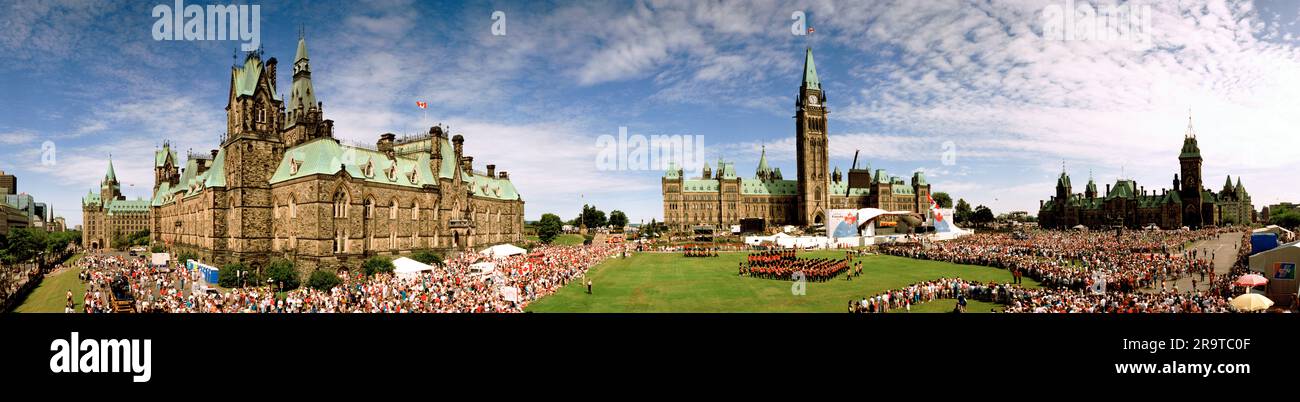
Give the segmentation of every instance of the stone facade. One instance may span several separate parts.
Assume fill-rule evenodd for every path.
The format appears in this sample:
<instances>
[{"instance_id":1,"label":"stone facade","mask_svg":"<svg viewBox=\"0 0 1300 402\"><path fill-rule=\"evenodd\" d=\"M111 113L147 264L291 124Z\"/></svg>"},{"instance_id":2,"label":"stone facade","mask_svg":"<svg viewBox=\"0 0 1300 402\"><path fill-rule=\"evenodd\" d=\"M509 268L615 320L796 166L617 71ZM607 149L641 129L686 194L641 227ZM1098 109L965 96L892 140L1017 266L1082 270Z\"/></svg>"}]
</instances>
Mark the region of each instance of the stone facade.
<instances>
[{"instance_id":1,"label":"stone facade","mask_svg":"<svg viewBox=\"0 0 1300 402\"><path fill-rule=\"evenodd\" d=\"M167 143L155 155L155 186L147 220L154 241L177 249L194 251L204 262L218 266L237 261L258 268L275 258L291 259L300 271L355 269L369 256L406 254L419 249L460 250L522 240L524 204L505 171L497 172L494 165L487 165L486 172L474 170L472 157L463 155L463 135L448 136L440 126L431 127L427 134L399 140L392 134L382 134L374 147L346 145L334 138L332 121L324 118L323 103L316 101L304 39L300 39L295 59L291 96L287 103L276 94L276 58L262 62L260 52L249 53L242 66L232 68L227 113L227 130L219 148L206 155L190 155L184 166Z\"/></svg>"},{"instance_id":2,"label":"stone facade","mask_svg":"<svg viewBox=\"0 0 1300 402\"><path fill-rule=\"evenodd\" d=\"M1179 157L1180 171L1173 176L1172 189L1147 190L1132 179L1119 179L1114 186L1106 185L1104 194L1099 192L1091 177L1082 194L1073 193L1069 175L1064 170L1058 178L1055 195L1046 201L1040 201L1039 226L1050 228L1070 228L1080 225L1093 228L1119 226L1134 228L1154 225L1166 229L1254 223L1257 217L1249 195L1239 178L1234 186L1229 175L1222 191L1215 193L1202 185L1202 160L1190 117Z\"/></svg>"},{"instance_id":3,"label":"stone facade","mask_svg":"<svg viewBox=\"0 0 1300 402\"><path fill-rule=\"evenodd\" d=\"M682 168L672 165L661 179L665 223L671 230L686 231L701 225L722 228L739 224L742 219L762 219L765 226L788 225L810 226L824 223L827 209L879 208L894 211L916 212L928 221L930 186L921 172L914 173L909 181L888 174L882 169L878 170L850 168L846 177L839 168L829 171L826 98L817 76L811 49L806 52L803 80L796 105L797 180L785 180L780 170L768 167L764 149L753 178L741 178L736 174L734 163L719 159L716 171L706 163L699 177L687 179ZM886 217L881 221L891 221L896 218Z\"/></svg>"},{"instance_id":4,"label":"stone facade","mask_svg":"<svg viewBox=\"0 0 1300 402\"><path fill-rule=\"evenodd\" d=\"M148 200L128 200L122 195L120 183L116 177L111 159L107 171L102 181L99 193L89 192L82 200L83 223L82 232L82 245L90 249L110 249L124 247L120 241L130 235L150 228L150 205Z\"/></svg>"}]
</instances>

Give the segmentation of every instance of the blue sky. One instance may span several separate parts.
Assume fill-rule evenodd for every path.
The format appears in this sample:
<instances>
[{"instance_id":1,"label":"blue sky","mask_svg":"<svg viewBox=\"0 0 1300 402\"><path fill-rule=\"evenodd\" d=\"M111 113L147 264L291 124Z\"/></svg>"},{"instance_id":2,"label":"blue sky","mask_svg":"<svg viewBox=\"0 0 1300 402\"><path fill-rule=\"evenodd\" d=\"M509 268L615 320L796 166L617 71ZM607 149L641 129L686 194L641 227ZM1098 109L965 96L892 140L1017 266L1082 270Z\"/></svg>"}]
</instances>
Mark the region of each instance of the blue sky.
<instances>
[{"instance_id":1,"label":"blue sky","mask_svg":"<svg viewBox=\"0 0 1300 402\"><path fill-rule=\"evenodd\" d=\"M709 164L721 157L734 161L741 175L751 176L763 145L770 162L794 178L793 108L805 47L812 46L829 103L832 165L848 168L857 149L862 162L900 176L923 169L936 189L996 210L1032 210L1049 194L1063 163L1080 186L1091 172L1101 185L1127 175L1152 190L1170 185L1190 107L1204 157L1206 186L1218 190L1227 174L1242 176L1257 205L1300 199L1294 175L1300 166L1300 48L1297 4L1290 2L1144 2L1151 9L1146 46L1123 40L1060 41L1044 38L1045 7L1067 3L1035 1L957 1L839 2L826 1L375 2L261 1L261 40L267 56L279 58L281 93L287 88L299 26L305 26L316 91L340 139L372 144L381 132L414 133L440 122L463 135L478 168L491 162L508 171L525 199L528 220L552 211L571 219L583 202L626 211L634 222L662 216L658 171L603 171L596 168L597 138L627 126L631 134L703 134ZM0 146L0 170L19 174L20 189L52 204L72 224L80 224L79 198L102 179L110 152L128 197L146 196L152 185L151 152L164 140L202 154L218 145L231 66L239 41L154 41L150 34L156 2L19 1L0 4ZM793 11L804 11L816 34L790 35ZM491 14L506 12L506 36L493 36ZM56 145L56 164L41 165L43 142ZM955 164L942 163L947 140L955 146ZM416 99L430 102L426 113L413 106Z\"/></svg>"}]
</instances>

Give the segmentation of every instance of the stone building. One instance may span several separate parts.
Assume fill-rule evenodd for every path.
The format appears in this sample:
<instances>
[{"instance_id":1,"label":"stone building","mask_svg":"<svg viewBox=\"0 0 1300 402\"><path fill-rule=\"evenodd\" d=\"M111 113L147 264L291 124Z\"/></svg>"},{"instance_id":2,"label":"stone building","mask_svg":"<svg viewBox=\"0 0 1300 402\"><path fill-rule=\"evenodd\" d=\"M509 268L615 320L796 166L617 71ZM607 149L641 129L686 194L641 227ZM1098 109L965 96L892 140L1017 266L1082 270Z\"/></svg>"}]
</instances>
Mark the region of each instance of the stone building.
<instances>
[{"instance_id":1,"label":"stone building","mask_svg":"<svg viewBox=\"0 0 1300 402\"><path fill-rule=\"evenodd\" d=\"M82 199L83 222L82 245L90 249L110 249L123 247L122 241L131 235L150 228L150 204L148 200L128 200L121 194L121 185L116 176L113 165L110 158L108 169L102 180L99 193L91 191Z\"/></svg>"},{"instance_id":2,"label":"stone building","mask_svg":"<svg viewBox=\"0 0 1300 402\"><path fill-rule=\"evenodd\" d=\"M1048 200L1040 201L1039 226L1050 228L1069 228L1081 225L1093 228L1119 226L1134 228L1154 225L1167 229L1253 223L1257 217L1249 196L1239 176L1235 185L1229 176L1221 190L1216 193L1202 185L1202 160L1190 116L1179 156L1180 172L1173 175L1172 189L1147 190L1132 179L1120 179L1112 186L1107 184L1104 192L1099 192L1095 182L1090 178L1082 194L1073 193L1069 175L1063 170L1057 181L1056 194Z\"/></svg>"},{"instance_id":3,"label":"stone building","mask_svg":"<svg viewBox=\"0 0 1300 402\"><path fill-rule=\"evenodd\" d=\"M300 271L354 269L370 256L406 254L418 249L459 250L522 240L524 203L505 171L496 171L495 164L476 171L472 157L463 154L463 135L451 136L437 125L425 134L399 140L394 134L382 133L374 147L343 144L334 136L333 121L324 118L323 105L315 96L305 38L298 39L288 102L277 93L277 59L262 60L261 52L250 52L239 66L232 67L227 108L227 127L219 148L205 154L190 154L184 164L166 142L154 157L155 182L152 200L145 201L153 240L177 249L194 251L206 263L219 266L236 261L259 268L274 258L292 259ZM87 226L99 223L87 217Z\"/></svg>"},{"instance_id":4,"label":"stone building","mask_svg":"<svg viewBox=\"0 0 1300 402\"><path fill-rule=\"evenodd\" d=\"M773 169L768 165L764 148L753 178L743 178L738 175L733 162L719 160L715 170L706 163L699 177L687 178L682 168L672 164L661 179L664 221L671 230L687 231L696 226L723 227L740 224L741 219L761 219L765 226L786 225L812 226L824 223L828 209L855 209L869 207L917 212L928 219L930 186L921 172L914 173L909 180L887 174L884 169L850 168L846 174L839 169L829 170L826 98L817 75L812 51L807 49L803 77L795 105L797 167L796 180L785 180L779 168Z\"/></svg>"}]
</instances>

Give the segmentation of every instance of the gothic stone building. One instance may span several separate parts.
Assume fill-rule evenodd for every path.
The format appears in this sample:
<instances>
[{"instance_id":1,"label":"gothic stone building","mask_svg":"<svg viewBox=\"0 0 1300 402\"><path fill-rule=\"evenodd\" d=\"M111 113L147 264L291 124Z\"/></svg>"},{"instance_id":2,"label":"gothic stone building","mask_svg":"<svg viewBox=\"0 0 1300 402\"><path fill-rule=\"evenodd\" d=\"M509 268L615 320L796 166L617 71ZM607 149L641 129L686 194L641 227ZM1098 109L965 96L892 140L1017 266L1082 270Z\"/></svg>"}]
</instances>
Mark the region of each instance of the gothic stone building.
<instances>
[{"instance_id":1,"label":"gothic stone building","mask_svg":"<svg viewBox=\"0 0 1300 402\"><path fill-rule=\"evenodd\" d=\"M82 236L82 246L92 249L106 249L122 247L126 244L120 244L126 237L144 230L149 229L150 213L148 200L128 200L121 192L121 185L116 176L113 165L110 158L107 172L101 182L99 192L90 191L82 200L83 221Z\"/></svg>"},{"instance_id":2,"label":"gothic stone building","mask_svg":"<svg viewBox=\"0 0 1300 402\"><path fill-rule=\"evenodd\" d=\"M764 149L753 178L739 178L732 161L719 160L715 171L705 164L700 177L687 179L682 169L673 164L661 179L664 221L671 230L686 231L701 225L720 227L739 224L742 219L761 218L766 226L783 225L811 226L824 223L828 209L855 209L869 207L917 212L928 218L930 186L921 172L913 173L910 183L901 178L889 175L882 169L875 170L851 168L846 176L837 168L829 170L826 97L820 85L811 49L806 50L803 80L795 105L797 164L797 180L785 180L779 168L773 169L768 166Z\"/></svg>"},{"instance_id":3,"label":"gothic stone building","mask_svg":"<svg viewBox=\"0 0 1300 402\"><path fill-rule=\"evenodd\" d=\"M1186 226L1193 228L1218 225L1251 224L1256 217L1250 197L1238 176L1235 186L1229 176L1221 190L1217 193L1202 187L1202 160L1190 116L1179 158L1181 172L1175 174L1172 183L1173 188L1148 191L1132 179L1119 179L1112 188L1108 183L1104 193L1099 193L1096 185L1090 177L1083 194L1073 193L1069 175L1063 171L1057 180L1056 195L1045 201L1040 201L1039 222L1043 228L1069 228L1080 225L1092 228L1115 226L1135 228L1154 224L1165 229L1174 229Z\"/></svg>"},{"instance_id":4,"label":"gothic stone building","mask_svg":"<svg viewBox=\"0 0 1300 402\"><path fill-rule=\"evenodd\" d=\"M263 62L260 52L249 53L241 66L232 67L227 108L227 128L219 148L206 155L189 155L184 165L167 143L154 155L155 182L152 201L145 201L153 241L197 253L204 262L219 266L233 261L263 267L272 257L293 260L300 271L357 267L368 256L405 254L419 249L458 250L522 240L524 203L506 173L488 164L485 171L474 169L472 157L463 154L463 136L451 136L437 125L422 135L399 139L393 134L382 134L373 148L344 144L334 137L333 120L323 119L323 104L315 98L305 40L298 41L288 104L278 94L275 57Z\"/></svg>"}]
</instances>

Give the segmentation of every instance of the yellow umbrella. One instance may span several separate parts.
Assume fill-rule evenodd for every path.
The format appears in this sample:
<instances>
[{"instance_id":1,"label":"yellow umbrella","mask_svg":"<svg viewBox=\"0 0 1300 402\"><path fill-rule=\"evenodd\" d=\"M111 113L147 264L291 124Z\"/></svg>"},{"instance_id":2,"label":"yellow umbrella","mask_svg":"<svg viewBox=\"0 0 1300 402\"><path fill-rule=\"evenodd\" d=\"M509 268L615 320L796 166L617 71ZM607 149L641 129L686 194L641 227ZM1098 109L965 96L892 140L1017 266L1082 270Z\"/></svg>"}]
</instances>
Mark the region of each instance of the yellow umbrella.
<instances>
[{"instance_id":1,"label":"yellow umbrella","mask_svg":"<svg viewBox=\"0 0 1300 402\"><path fill-rule=\"evenodd\" d=\"M1230 305L1239 311L1246 312L1250 312L1264 310L1272 306L1275 302L1262 295L1254 293L1248 293L1239 296L1231 300Z\"/></svg>"}]
</instances>

